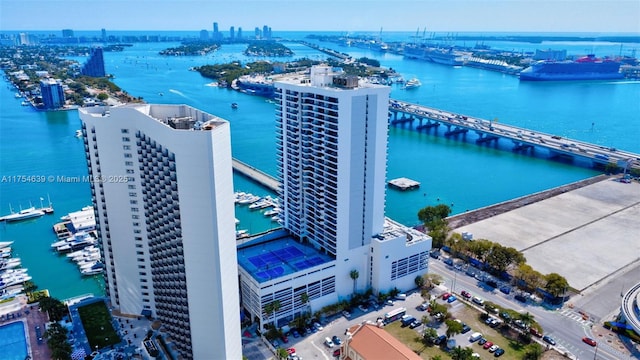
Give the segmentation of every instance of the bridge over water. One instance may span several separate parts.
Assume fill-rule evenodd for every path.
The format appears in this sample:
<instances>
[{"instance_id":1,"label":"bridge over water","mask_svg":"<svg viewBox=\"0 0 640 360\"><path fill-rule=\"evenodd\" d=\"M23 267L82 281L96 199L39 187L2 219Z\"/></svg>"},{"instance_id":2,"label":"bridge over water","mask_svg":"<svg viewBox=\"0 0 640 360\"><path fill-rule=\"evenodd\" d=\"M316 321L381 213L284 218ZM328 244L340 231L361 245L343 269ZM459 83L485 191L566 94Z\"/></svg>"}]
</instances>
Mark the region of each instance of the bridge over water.
<instances>
[{"instance_id":1,"label":"bridge over water","mask_svg":"<svg viewBox=\"0 0 640 360\"><path fill-rule=\"evenodd\" d=\"M412 127L416 124L416 130L430 131L442 126L447 128L443 136L452 137L466 134L470 131L477 135L476 143L480 144L504 141L511 141L514 151L519 151L524 153L532 152L537 148L542 148L549 151L550 157L574 159L579 158L591 161L594 166L614 164L621 168L634 169L640 169L640 154L625 151L613 148L562 137L555 135L495 122L488 120L450 112L425 106L391 99L389 105L389 120L391 125L399 125L408 124Z\"/></svg>"}]
</instances>

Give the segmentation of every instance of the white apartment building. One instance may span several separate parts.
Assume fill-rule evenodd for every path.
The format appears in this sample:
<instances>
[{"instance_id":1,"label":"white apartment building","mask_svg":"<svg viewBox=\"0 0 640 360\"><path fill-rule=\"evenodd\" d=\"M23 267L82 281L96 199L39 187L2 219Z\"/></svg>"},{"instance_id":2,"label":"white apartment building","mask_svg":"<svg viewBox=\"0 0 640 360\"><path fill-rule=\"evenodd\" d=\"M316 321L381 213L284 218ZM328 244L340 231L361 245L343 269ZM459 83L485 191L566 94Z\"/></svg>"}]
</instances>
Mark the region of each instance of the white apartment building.
<instances>
[{"instance_id":1,"label":"white apartment building","mask_svg":"<svg viewBox=\"0 0 640 360\"><path fill-rule=\"evenodd\" d=\"M174 349L184 359L242 359L237 265L235 237L230 129L227 121L185 105L130 104L113 107L79 108L98 228L105 267L105 286L112 305L124 314L149 314L162 321L163 329L170 336Z\"/></svg>"},{"instance_id":2,"label":"white apartment building","mask_svg":"<svg viewBox=\"0 0 640 360\"><path fill-rule=\"evenodd\" d=\"M361 293L371 287L375 292L414 288L414 277L427 271L431 240L428 236L384 218L386 181L389 87L362 82L357 77L344 75L327 66L314 66L309 74L286 77L276 83L277 163L281 187L279 195L282 209L280 220L285 231L271 236L287 243L270 246L274 239L258 238L239 247L239 258L243 307L264 322L290 319L307 305L315 311L326 305L349 298L355 290ZM281 306L274 316L264 313L264 306L277 299ZM350 275L354 269L359 273L355 282ZM310 304L304 304L301 296L306 293Z\"/></svg>"}]
</instances>

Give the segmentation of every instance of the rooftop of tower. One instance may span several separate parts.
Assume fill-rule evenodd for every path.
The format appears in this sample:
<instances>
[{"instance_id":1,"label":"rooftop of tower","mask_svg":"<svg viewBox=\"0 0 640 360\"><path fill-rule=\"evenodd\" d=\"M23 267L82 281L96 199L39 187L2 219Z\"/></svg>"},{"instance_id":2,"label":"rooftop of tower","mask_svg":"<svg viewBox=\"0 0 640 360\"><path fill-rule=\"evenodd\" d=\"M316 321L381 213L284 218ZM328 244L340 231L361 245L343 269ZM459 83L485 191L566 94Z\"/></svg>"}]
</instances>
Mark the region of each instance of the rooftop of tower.
<instances>
[{"instance_id":1,"label":"rooftop of tower","mask_svg":"<svg viewBox=\"0 0 640 360\"><path fill-rule=\"evenodd\" d=\"M277 77L274 81L277 82L305 86L323 88L327 88L339 90L350 90L360 88L379 88L387 86L372 83L365 81L354 75L347 75L340 67L332 67L328 65L313 65L310 69L308 73L297 73L285 74Z\"/></svg>"},{"instance_id":2,"label":"rooftop of tower","mask_svg":"<svg viewBox=\"0 0 640 360\"><path fill-rule=\"evenodd\" d=\"M373 236L375 238L380 241L384 241L396 239L402 236L406 237L407 241L407 244L411 244L423 241L430 239L429 236L415 229L408 227L386 217L382 232Z\"/></svg>"},{"instance_id":3,"label":"rooftop of tower","mask_svg":"<svg viewBox=\"0 0 640 360\"><path fill-rule=\"evenodd\" d=\"M167 126L177 130L210 130L228 122L223 119L187 105L146 104L126 104L117 106L101 106L81 108L78 110L93 117L110 117L112 111L128 111L135 110Z\"/></svg>"}]
</instances>

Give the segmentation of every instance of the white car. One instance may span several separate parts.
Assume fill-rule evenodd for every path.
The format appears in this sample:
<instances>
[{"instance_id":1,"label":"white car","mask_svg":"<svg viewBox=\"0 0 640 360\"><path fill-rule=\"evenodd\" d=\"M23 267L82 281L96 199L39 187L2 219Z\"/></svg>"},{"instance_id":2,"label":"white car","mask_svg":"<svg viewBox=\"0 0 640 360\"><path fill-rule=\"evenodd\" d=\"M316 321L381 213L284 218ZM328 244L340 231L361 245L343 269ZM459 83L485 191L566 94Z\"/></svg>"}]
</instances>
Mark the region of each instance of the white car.
<instances>
[{"instance_id":1,"label":"white car","mask_svg":"<svg viewBox=\"0 0 640 360\"><path fill-rule=\"evenodd\" d=\"M326 337L324 343L327 347L332 348L334 347L334 343L332 341L329 337Z\"/></svg>"},{"instance_id":2,"label":"white car","mask_svg":"<svg viewBox=\"0 0 640 360\"><path fill-rule=\"evenodd\" d=\"M490 347L488 351L492 353L499 349L499 346L495 345L494 345Z\"/></svg>"},{"instance_id":3,"label":"white car","mask_svg":"<svg viewBox=\"0 0 640 360\"><path fill-rule=\"evenodd\" d=\"M323 328L318 322L314 322L313 325L318 331L322 331L323 329Z\"/></svg>"}]
</instances>

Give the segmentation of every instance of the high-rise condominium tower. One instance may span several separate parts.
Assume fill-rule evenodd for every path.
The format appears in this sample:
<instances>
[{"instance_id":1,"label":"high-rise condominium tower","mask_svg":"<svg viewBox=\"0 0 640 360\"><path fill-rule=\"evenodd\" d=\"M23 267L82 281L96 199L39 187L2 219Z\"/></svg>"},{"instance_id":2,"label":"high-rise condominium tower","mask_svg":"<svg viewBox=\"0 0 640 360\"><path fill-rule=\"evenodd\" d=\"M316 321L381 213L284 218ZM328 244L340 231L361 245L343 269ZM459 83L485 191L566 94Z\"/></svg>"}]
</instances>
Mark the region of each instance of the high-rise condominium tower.
<instances>
[{"instance_id":1,"label":"high-rise condominium tower","mask_svg":"<svg viewBox=\"0 0 640 360\"><path fill-rule=\"evenodd\" d=\"M238 285L235 238L230 135L229 122L188 106L174 105L131 104L114 107L80 108L80 113L99 234L105 267L105 285L112 305L125 314L149 314L160 320L180 355L186 359L238 359L242 357L240 337Z\"/></svg>"}]
</instances>

